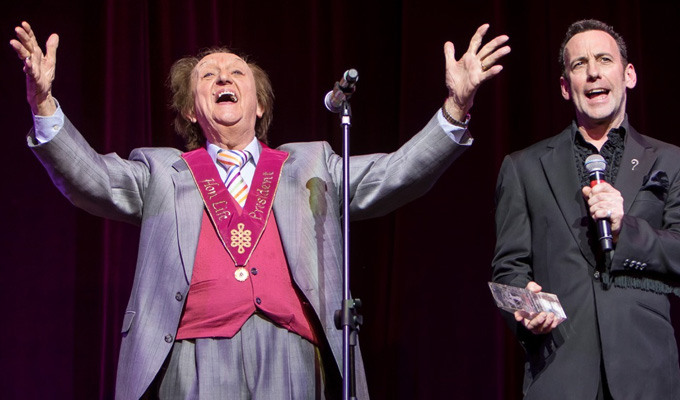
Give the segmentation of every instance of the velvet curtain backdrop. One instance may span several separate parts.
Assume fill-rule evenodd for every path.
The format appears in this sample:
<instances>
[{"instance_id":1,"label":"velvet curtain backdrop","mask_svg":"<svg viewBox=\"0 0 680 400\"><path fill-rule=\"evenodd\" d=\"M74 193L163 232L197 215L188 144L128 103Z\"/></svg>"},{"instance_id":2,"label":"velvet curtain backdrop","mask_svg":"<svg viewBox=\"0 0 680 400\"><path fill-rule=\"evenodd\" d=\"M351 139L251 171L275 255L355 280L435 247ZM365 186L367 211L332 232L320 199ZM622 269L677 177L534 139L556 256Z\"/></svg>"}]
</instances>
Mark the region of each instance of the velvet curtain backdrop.
<instances>
[{"instance_id":1,"label":"velvet curtain backdrop","mask_svg":"<svg viewBox=\"0 0 680 400\"><path fill-rule=\"evenodd\" d=\"M228 45L250 54L271 76L276 95L275 117L269 140L273 146L292 141L328 140L341 153L339 118L323 109L322 98L348 67L359 69L360 81L353 99L352 154L393 151L424 125L445 99L443 42L452 40L460 57L478 25L491 22L489 37L504 33L510 35L513 52L502 62L506 70L479 91L472 113L473 147L457 161L426 196L383 218L352 223L352 286L355 297L363 298L365 323L360 334L373 399L520 399L523 354L502 321L487 288L494 243L494 184L503 155L559 132L573 117L572 107L559 95L557 54L566 26L580 18L599 18L615 26L628 42L631 61L637 68L639 83L629 96L628 112L633 125L643 132L677 145L678 78L677 24L680 5L669 1L468 1L409 0L385 1L213 1L150 0L62 1L24 0L4 4L0 13L0 34L6 43L15 35L12 28L25 19L33 25L42 46L52 31L61 34L54 94L69 117L98 151L125 155L138 146L181 146L172 129L165 81L172 61L210 45ZM20 63L7 43L1 50L0 105L7 147L2 202L0 305L4 308L0 333L0 397L7 399L112 399L122 318L131 287L138 236L137 227L96 218L74 208L61 196L26 146L24 136L32 124Z\"/></svg>"}]
</instances>

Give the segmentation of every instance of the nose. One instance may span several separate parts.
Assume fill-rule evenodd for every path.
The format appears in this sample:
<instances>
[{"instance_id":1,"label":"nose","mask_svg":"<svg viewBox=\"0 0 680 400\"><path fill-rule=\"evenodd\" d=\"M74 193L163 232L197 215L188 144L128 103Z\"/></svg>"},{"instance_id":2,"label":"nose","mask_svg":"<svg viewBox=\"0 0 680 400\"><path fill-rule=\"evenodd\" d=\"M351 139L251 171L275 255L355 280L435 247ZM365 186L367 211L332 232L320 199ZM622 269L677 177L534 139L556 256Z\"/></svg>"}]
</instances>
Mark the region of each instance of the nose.
<instances>
[{"instance_id":1,"label":"nose","mask_svg":"<svg viewBox=\"0 0 680 400\"><path fill-rule=\"evenodd\" d=\"M600 77L600 68L597 62L589 62L587 66L587 74L590 81L595 80Z\"/></svg>"},{"instance_id":2,"label":"nose","mask_svg":"<svg viewBox=\"0 0 680 400\"><path fill-rule=\"evenodd\" d=\"M228 74L224 73L220 73L218 77L217 84L224 85L231 83L232 83L231 79L230 79Z\"/></svg>"}]
</instances>

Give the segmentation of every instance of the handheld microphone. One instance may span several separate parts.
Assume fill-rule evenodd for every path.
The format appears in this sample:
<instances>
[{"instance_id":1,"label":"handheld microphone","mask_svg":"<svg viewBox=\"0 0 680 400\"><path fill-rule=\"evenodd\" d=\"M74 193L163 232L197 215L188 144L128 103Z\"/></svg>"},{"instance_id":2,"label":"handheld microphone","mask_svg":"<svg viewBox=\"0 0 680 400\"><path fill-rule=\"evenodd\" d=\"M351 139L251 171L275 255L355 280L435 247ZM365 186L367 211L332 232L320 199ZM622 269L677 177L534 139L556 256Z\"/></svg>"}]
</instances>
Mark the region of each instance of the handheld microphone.
<instances>
[{"instance_id":1,"label":"handheld microphone","mask_svg":"<svg viewBox=\"0 0 680 400\"><path fill-rule=\"evenodd\" d=\"M586 169L589 173L591 188L600 183L605 181L605 177L604 173L606 169L607 164L604 158L598 154L594 154L587 157L584 164ZM597 224L600 243L603 251L606 252L613 250L613 240L611 228L611 221L607 218L602 219L598 219Z\"/></svg>"},{"instance_id":2,"label":"handheld microphone","mask_svg":"<svg viewBox=\"0 0 680 400\"><path fill-rule=\"evenodd\" d=\"M329 91L325 97L324 102L325 105L328 110L334 113L338 113L342 110L342 106L345 101L349 99L356 89L355 85L359 78L357 69L348 69L343 75L342 79L338 82L335 83L333 90Z\"/></svg>"}]
</instances>

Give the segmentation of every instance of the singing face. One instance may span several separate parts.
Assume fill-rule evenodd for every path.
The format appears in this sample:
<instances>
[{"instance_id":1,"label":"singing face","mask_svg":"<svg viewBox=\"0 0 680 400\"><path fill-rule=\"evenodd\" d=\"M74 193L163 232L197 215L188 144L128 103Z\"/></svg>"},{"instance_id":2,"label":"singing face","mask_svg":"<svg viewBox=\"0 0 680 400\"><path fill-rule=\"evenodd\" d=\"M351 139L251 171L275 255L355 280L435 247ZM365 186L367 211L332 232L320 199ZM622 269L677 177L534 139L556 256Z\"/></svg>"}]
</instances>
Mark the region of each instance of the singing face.
<instances>
[{"instance_id":1,"label":"singing face","mask_svg":"<svg viewBox=\"0 0 680 400\"><path fill-rule=\"evenodd\" d=\"M636 81L636 74L633 65L623 60L618 47L614 38L605 32L597 30L591 30L574 35L567 43L565 50L565 64L567 78L560 77L562 94L565 99L572 101L575 107L577 120L580 126L588 128L604 124L614 127L621 123L625 115L626 97L626 89L635 87Z\"/></svg>"},{"instance_id":2,"label":"singing face","mask_svg":"<svg viewBox=\"0 0 680 400\"><path fill-rule=\"evenodd\" d=\"M263 112L257 101L256 86L252 71L245 61L235 54L227 53L214 53L206 56L196 65L192 77L194 92L194 111L187 117L200 125L204 134L208 140L214 143L222 142L226 137L236 138L249 142L255 135L255 124L258 118L262 116Z\"/></svg>"}]
</instances>

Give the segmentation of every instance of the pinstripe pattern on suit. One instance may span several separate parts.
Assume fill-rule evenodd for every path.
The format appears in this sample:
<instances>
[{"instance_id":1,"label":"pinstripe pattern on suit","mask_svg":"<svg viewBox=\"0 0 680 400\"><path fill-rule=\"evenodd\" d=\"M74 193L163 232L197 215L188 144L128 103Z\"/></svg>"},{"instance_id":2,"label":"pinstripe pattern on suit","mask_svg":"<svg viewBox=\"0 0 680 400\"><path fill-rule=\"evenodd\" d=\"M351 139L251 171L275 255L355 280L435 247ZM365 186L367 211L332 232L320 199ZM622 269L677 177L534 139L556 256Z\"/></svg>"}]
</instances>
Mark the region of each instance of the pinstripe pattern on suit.
<instances>
[{"instance_id":1,"label":"pinstripe pattern on suit","mask_svg":"<svg viewBox=\"0 0 680 400\"><path fill-rule=\"evenodd\" d=\"M61 191L76 205L95 215L141 225L140 244L134 282L122 330L123 335L116 387L116 399L139 398L152 381L171 349L190 282L202 216L203 204L187 166L180 158L180 150L165 148L142 148L133 150L128 160L114 154L100 155L94 151L67 118L61 132L50 142L38 145L29 139L29 144ZM341 304L342 262L341 204L342 160L325 142L287 144L278 148L291 154L284 167L274 204L274 210L288 263L294 280L316 311L338 365L342 363L341 332L334 328L333 311ZM351 219L357 220L383 215L425 193L443 172L467 147L458 145L445 134L434 116L421 131L394 153L352 156L350 176ZM361 353L357 351L357 395L366 400L368 396Z\"/></svg>"}]
</instances>

